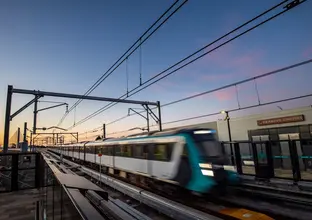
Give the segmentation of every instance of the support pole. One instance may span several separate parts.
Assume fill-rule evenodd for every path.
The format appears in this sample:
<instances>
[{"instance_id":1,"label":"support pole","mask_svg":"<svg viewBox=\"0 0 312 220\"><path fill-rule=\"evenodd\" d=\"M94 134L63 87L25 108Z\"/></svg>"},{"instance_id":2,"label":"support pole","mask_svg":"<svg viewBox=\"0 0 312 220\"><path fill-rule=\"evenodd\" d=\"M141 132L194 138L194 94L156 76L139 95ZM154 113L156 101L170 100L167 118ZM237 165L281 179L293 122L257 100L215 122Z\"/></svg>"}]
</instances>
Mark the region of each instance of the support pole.
<instances>
[{"instance_id":1,"label":"support pole","mask_svg":"<svg viewBox=\"0 0 312 220\"><path fill-rule=\"evenodd\" d=\"M9 142L9 138L10 122L11 106L12 100L12 96L13 86L9 85L8 87L7 96L6 111L5 120L4 137L4 143L3 150L5 154L8 150Z\"/></svg>"},{"instance_id":2,"label":"support pole","mask_svg":"<svg viewBox=\"0 0 312 220\"><path fill-rule=\"evenodd\" d=\"M30 145L31 147L33 143L32 132L30 134Z\"/></svg>"},{"instance_id":3,"label":"support pole","mask_svg":"<svg viewBox=\"0 0 312 220\"><path fill-rule=\"evenodd\" d=\"M34 111L33 126L33 134L36 134L36 131L37 127L36 129L37 118L38 108L37 110L38 106L38 99L36 99L34 105Z\"/></svg>"},{"instance_id":4,"label":"support pole","mask_svg":"<svg viewBox=\"0 0 312 220\"><path fill-rule=\"evenodd\" d=\"M23 138L23 142L26 143L27 139L27 122L25 122L24 125L24 132L23 136L24 134Z\"/></svg>"},{"instance_id":5,"label":"support pole","mask_svg":"<svg viewBox=\"0 0 312 220\"><path fill-rule=\"evenodd\" d=\"M18 126L17 135L17 144L16 148L19 148L20 136L20 129Z\"/></svg>"},{"instance_id":6,"label":"support pole","mask_svg":"<svg viewBox=\"0 0 312 220\"><path fill-rule=\"evenodd\" d=\"M161 108L160 103L161 102L157 101L158 115L158 121L159 127L159 131L162 131L162 127L161 112Z\"/></svg>"},{"instance_id":7,"label":"support pole","mask_svg":"<svg viewBox=\"0 0 312 220\"><path fill-rule=\"evenodd\" d=\"M232 143L231 131L230 124L230 120L228 112L226 110L225 114L226 112L226 118L228 130L228 133L230 144L231 160L232 164L234 164L234 158L233 147L231 141Z\"/></svg>"},{"instance_id":8,"label":"support pole","mask_svg":"<svg viewBox=\"0 0 312 220\"><path fill-rule=\"evenodd\" d=\"M150 132L150 128L149 119L149 109L147 105L146 109L147 113L146 119L147 123L147 131Z\"/></svg>"},{"instance_id":9,"label":"support pole","mask_svg":"<svg viewBox=\"0 0 312 220\"><path fill-rule=\"evenodd\" d=\"M103 124L103 138L106 138L106 124Z\"/></svg>"}]
</instances>

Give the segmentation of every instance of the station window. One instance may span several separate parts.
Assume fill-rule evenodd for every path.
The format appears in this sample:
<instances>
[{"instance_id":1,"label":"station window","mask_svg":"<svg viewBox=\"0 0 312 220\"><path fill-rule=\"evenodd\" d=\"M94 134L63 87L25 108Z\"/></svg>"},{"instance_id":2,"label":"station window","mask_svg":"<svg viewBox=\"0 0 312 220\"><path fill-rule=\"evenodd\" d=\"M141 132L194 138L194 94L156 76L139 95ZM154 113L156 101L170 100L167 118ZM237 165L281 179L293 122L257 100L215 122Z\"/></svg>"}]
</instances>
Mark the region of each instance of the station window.
<instances>
[{"instance_id":1,"label":"station window","mask_svg":"<svg viewBox=\"0 0 312 220\"><path fill-rule=\"evenodd\" d=\"M295 133L299 133L299 127L295 126L291 126L293 127L284 127L278 128L279 135L280 134L288 134Z\"/></svg>"}]
</instances>

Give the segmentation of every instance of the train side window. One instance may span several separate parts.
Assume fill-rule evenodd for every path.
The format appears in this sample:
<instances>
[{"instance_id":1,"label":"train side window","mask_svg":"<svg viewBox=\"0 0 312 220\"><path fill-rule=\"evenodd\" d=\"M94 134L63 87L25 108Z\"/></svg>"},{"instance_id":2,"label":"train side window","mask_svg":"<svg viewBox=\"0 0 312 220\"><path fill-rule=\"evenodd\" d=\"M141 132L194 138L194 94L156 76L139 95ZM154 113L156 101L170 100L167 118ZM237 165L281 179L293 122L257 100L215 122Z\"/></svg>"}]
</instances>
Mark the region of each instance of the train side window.
<instances>
[{"instance_id":1,"label":"train side window","mask_svg":"<svg viewBox=\"0 0 312 220\"><path fill-rule=\"evenodd\" d=\"M147 158L147 156L145 152L144 153L145 146L143 145L133 145L133 157L136 158L143 159Z\"/></svg>"},{"instance_id":2,"label":"train side window","mask_svg":"<svg viewBox=\"0 0 312 220\"><path fill-rule=\"evenodd\" d=\"M114 154L114 147L116 147L111 145L109 146L108 147L108 154L109 156L113 156Z\"/></svg>"},{"instance_id":3,"label":"train side window","mask_svg":"<svg viewBox=\"0 0 312 220\"><path fill-rule=\"evenodd\" d=\"M122 156L121 153L121 146L120 145L116 145L115 148L115 156Z\"/></svg>"},{"instance_id":4,"label":"train side window","mask_svg":"<svg viewBox=\"0 0 312 220\"><path fill-rule=\"evenodd\" d=\"M121 156L126 157L131 157L131 145L125 145L121 146Z\"/></svg>"},{"instance_id":5,"label":"train side window","mask_svg":"<svg viewBox=\"0 0 312 220\"><path fill-rule=\"evenodd\" d=\"M103 146L102 149L102 154L104 155L108 155L108 146Z\"/></svg>"},{"instance_id":6,"label":"train side window","mask_svg":"<svg viewBox=\"0 0 312 220\"><path fill-rule=\"evenodd\" d=\"M121 147L120 145L120 156L123 156L124 158L126 151L126 146L122 145Z\"/></svg>"},{"instance_id":7,"label":"train side window","mask_svg":"<svg viewBox=\"0 0 312 220\"><path fill-rule=\"evenodd\" d=\"M132 157L132 146L131 145L127 145L127 157Z\"/></svg>"},{"instance_id":8,"label":"train side window","mask_svg":"<svg viewBox=\"0 0 312 220\"><path fill-rule=\"evenodd\" d=\"M92 150L93 147L91 146L86 146L86 153L88 154L92 154L93 153Z\"/></svg>"},{"instance_id":9,"label":"train side window","mask_svg":"<svg viewBox=\"0 0 312 220\"><path fill-rule=\"evenodd\" d=\"M169 161L171 160L171 156L173 147L173 144L169 143L164 143L166 144L156 144L154 150L154 156L155 160L165 161Z\"/></svg>"},{"instance_id":10,"label":"train side window","mask_svg":"<svg viewBox=\"0 0 312 220\"><path fill-rule=\"evenodd\" d=\"M96 154L97 152L97 148L100 146L92 146L91 148L91 152L92 154Z\"/></svg>"},{"instance_id":11,"label":"train side window","mask_svg":"<svg viewBox=\"0 0 312 220\"><path fill-rule=\"evenodd\" d=\"M169 162L171 160L173 148L175 143L168 143L167 146L167 156Z\"/></svg>"},{"instance_id":12,"label":"train side window","mask_svg":"<svg viewBox=\"0 0 312 220\"><path fill-rule=\"evenodd\" d=\"M142 145L143 149L143 158L145 159L149 159L149 145Z\"/></svg>"},{"instance_id":13,"label":"train side window","mask_svg":"<svg viewBox=\"0 0 312 220\"><path fill-rule=\"evenodd\" d=\"M182 157L183 156L188 157L188 153L187 146L186 143L183 147Z\"/></svg>"},{"instance_id":14,"label":"train side window","mask_svg":"<svg viewBox=\"0 0 312 220\"><path fill-rule=\"evenodd\" d=\"M97 146L96 149L96 154L102 153L103 155L103 146Z\"/></svg>"}]
</instances>

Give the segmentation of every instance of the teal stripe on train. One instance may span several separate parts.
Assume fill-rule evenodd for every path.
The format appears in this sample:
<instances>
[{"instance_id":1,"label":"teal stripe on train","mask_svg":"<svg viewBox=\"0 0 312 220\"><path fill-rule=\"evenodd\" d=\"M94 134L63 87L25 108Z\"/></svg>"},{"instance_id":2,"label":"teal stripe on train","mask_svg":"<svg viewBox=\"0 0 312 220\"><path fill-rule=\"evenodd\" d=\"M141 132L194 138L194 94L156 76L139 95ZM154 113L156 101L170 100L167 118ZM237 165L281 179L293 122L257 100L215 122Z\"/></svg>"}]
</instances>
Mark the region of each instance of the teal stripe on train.
<instances>
[{"instance_id":1,"label":"teal stripe on train","mask_svg":"<svg viewBox=\"0 0 312 220\"><path fill-rule=\"evenodd\" d=\"M199 153L197 148L191 137L187 134L181 134L183 135L178 135L184 137L187 143L187 148L189 156L190 163L192 170L192 176L191 180L186 187L188 189L193 191L202 192L207 192L210 188L217 184L216 183L212 178L207 177L209 176L205 176L201 173L201 169L198 164L202 162L199 159Z\"/></svg>"}]
</instances>

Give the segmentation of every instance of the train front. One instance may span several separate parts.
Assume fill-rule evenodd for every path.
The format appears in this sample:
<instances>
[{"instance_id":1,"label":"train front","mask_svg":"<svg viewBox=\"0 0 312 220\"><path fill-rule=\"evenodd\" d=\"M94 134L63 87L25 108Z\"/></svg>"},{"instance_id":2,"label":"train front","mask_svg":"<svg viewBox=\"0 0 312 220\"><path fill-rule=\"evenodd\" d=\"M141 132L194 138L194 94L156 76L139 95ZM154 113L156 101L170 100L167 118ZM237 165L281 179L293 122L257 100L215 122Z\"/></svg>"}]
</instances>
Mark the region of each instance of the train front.
<instances>
[{"instance_id":1,"label":"train front","mask_svg":"<svg viewBox=\"0 0 312 220\"><path fill-rule=\"evenodd\" d=\"M194 130L191 134L193 140L197 150L198 154L198 167L202 176L200 179L203 185L206 185L205 190L206 192L210 192L213 190L221 191L225 190L226 186L230 184L235 184L239 183L239 178L236 171L236 168L230 164L229 156L225 152L222 148L221 144L216 138L216 131L211 129L202 129L198 130Z\"/></svg>"}]
</instances>

